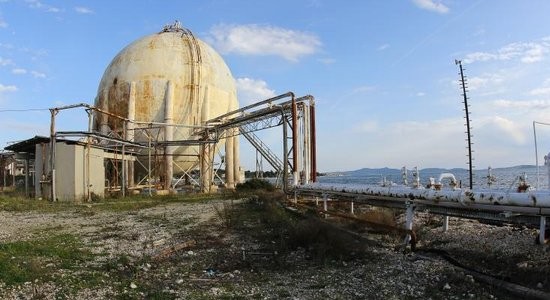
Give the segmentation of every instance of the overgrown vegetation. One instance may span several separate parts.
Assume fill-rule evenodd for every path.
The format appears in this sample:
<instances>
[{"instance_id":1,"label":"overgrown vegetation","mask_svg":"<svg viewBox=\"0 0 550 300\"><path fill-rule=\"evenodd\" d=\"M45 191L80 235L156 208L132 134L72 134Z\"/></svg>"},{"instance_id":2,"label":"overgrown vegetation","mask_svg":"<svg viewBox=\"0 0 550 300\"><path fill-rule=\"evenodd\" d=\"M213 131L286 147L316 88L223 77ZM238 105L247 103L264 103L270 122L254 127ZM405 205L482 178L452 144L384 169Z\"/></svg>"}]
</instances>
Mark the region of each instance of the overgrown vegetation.
<instances>
[{"instance_id":1,"label":"overgrown vegetation","mask_svg":"<svg viewBox=\"0 0 550 300\"><path fill-rule=\"evenodd\" d=\"M220 195L196 194L157 196L152 197L141 195L136 195L123 198L107 198L89 202L81 202L61 201L53 202L45 200L31 199L19 196L15 196L0 194L0 210L7 211L21 212L28 211L54 212L65 211L76 211L86 215L93 215L95 211L133 211L162 205L167 203L188 202L192 202L219 199Z\"/></svg>"},{"instance_id":2,"label":"overgrown vegetation","mask_svg":"<svg viewBox=\"0 0 550 300\"><path fill-rule=\"evenodd\" d=\"M262 179L250 179L242 183L237 184L236 189L241 192L250 191L262 190L267 191L274 191L275 189L274 185L267 181Z\"/></svg>"},{"instance_id":3,"label":"overgrown vegetation","mask_svg":"<svg viewBox=\"0 0 550 300\"><path fill-rule=\"evenodd\" d=\"M346 260L357 257L363 252L362 245L354 237L338 228L319 219L315 216L303 216L288 211L281 204L285 195L279 192L260 192L250 199L241 210L241 221L252 225L256 219L256 228L247 228L247 233L268 243L274 243L275 250L279 253L288 253L302 248L306 251L309 257L320 261L335 260Z\"/></svg>"},{"instance_id":4,"label":"overgrown vegetation","mask_svg":"<svg viewBox=\"0 0 550 300\"><path fill-rule=\"evenodd\" d=\"M233 201L229 203L225 201L220 204L212 204L212 206L218 218L224 226L224 227L229 228L233 226L236 221L237 216L238 214L235 210L233 206Z\"/></svg>"},{"instance_id":5,"label":"overgrown vegetation","mask_svg":"<svg viewBox=\"0 0 550 300\"><path fill-rule=\"evenodd\" d=\"M51 271L55 269L74 269L87 259L91 257L91 253L87 250L83 250L83 245L80 239L70 234L60 234L46 237L38 240L20 241L0 244L0 280L6 284L11 285L34 281L35 279L44 280L51 279Z\"/></svg>"}]
</instances>

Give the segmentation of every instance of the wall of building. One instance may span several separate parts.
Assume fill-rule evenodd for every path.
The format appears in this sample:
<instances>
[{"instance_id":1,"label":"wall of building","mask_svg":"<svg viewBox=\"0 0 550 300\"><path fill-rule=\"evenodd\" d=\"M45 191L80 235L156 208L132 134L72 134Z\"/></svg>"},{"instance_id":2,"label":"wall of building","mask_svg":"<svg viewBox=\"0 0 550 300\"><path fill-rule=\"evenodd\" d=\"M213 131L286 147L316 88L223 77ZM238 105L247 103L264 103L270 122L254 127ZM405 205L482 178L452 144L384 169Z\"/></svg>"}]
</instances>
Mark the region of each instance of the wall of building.
<instances>
[{"instance_id":1,"label":"wall of building","mask_svg":"<svg viewBox=\"0 0 550 300\"><path fill-rule=\"evenodd\" d=\"M87 200L88 196L92 197L104 197L105 183L104 151L96 148L87 148L78 144L75 148L75 199L80 199ZM88 195L87 187L89 187L89 191L90 195ZM89 172L87 171L89 164Z\"/></svg>"},{"instance_id":2,"label":"wall of building","mask_svg":"<svg viewBox=\"0 0 550 300\"><path fill-rule=\"evenodd\" d=\"M50 160L49 153L49 144L44 143L42 144L36 144L35 149L35 197L41 199L39 198L44 198L48 199L51 198L51 189L50 184L44 182L48 180L47 175L50 171L50 167L49 160Z\"/></svg>"},{"instance_id":3,"label":"wall of building","mask_svg":"<svg viewBox=\"0 0 550 300\"><path fill-rule=\"evenodd\" d=\"M75 158L75 145L68 145L64 143L57 143L56 146L55 160L56 180L56 196L58 200L63 201L75 199L76 196L75 192L76 190L75 186L77 178L75 178L76 163Z\"/></svg>"},{"instance_id":4,"label":"wall of building","mask_svg":"<svg viewBox=\"0 0 550 300\"><path fill-rule=\"evenodd\" d=\"M87 149L84 145L68 144L59 141L56 145L55 163L56 175L56 198L60 201L83 201L88 199L89 193L91 197L103 197L105 186L105 171L103 150L95 148ZM39 181L47 181L44 175L50 174L50 156L49 145L44 144L36 146L35 160L36 176L35 181L36 191L36 197L51 199L51 184L42 182L42 185Z\"/></svg>"}]
</instances>

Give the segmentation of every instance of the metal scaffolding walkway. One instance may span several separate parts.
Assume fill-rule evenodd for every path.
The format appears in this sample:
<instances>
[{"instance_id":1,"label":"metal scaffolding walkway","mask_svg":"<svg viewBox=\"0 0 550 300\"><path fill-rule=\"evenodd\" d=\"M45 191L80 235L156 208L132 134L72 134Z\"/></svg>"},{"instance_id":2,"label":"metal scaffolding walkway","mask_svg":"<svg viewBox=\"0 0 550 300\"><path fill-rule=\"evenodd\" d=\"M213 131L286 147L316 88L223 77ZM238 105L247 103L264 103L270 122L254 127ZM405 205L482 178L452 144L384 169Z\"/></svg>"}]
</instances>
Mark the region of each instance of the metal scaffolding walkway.
<instances>
[{"instance_id":1,"label":"metal scaffolding walkway","mask_svg":"<svg viewBox=\"0 0 550 300\"><path fill-rule=\"evenodd\" d=\"M275 172L279 173L283 171L283 161L278 157L276 155L257 135L250 131L246 130L245 126L241 126L240 131L242 134L250 143L268 162L275 170Z\"/></svg>"}]
</instances>

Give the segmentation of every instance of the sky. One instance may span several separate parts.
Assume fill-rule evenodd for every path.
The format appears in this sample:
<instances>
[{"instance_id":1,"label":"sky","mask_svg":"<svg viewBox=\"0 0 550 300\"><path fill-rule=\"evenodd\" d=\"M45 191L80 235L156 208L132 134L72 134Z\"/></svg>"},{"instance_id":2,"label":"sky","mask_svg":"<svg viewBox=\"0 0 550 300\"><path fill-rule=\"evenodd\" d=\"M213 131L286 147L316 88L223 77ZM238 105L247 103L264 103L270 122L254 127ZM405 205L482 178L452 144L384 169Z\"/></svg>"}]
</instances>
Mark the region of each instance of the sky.
<instances>
[{"instance_id":1,"label":"sky","mask_svg":"<svg viewBox=\"0 0 550 300\"><path fill-rule=\"evenodd\" d=\"M0 0L0 149L12 142L49 133L50 114L47 108L82 102L93 104L103 72L114 56L127 45L144 36L159 32L163 26L177 20L221 54L235 78L240 106L290 91L299 96L310 94L316 98L318 169L323 172L352 170L366 167L460 167L467 168L464 108L456 60L462 60L468 82L468 92L472 124L474 165L477 169L535 163L533 121L550 124L550 1L488 0L401 0L397 1L351 0L291 0L272 1L230 0L176 1L103 1ZM550 149L550 126L536 125L539 159L541 164ZM85 113L60 117L59 128L87 128ZM245 169L254 169L255 154L242 138L242 162ZM281 130L272 129L260 135L276 149L281 145Z\"/></svg>"}]
</instances>

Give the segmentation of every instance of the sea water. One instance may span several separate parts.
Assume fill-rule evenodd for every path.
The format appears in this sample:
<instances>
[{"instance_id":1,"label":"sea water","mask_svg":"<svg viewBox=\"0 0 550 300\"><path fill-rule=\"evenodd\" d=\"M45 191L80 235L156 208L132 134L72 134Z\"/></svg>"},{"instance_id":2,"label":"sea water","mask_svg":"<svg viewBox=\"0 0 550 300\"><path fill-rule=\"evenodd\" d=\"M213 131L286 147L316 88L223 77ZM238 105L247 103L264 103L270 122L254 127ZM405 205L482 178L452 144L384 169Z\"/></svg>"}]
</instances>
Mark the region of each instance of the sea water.
<instances>
[{"instance_id":1,"label":"sea water","mask_svg":"<svg viewBox=\"0 0 550 300\"><path fill-rule=\"evenodd\" d=\"M489 189L511 191L516 191L521 176L525 177L527 184L534 188L543 189L550 189L548 185L548 180L547 167L543 166L538 168L535 166L517 166L506 168L496 168L491 170L491 174L493 178L490 185L488 179L489 173L487 169L482 169L474 170L473 175L473 189ZM397 169L392 169L385 168L381 169L363 169L355 171L333 173L323 176L319 176L317 181L322 183L357 184L378 185L384 182L388 183L403 184L402 171ZM469 188L469 172L465 169L426 169L418 171L420 178L420 183L425 187L429 182L430 178L437 180L442 173L452 173L463 188ZM407 170L407 176L408 184L410 185L414 182L413 170ZM448 186L449 179L443 179L442 183Z\"/></svg>"}]
</instances>

